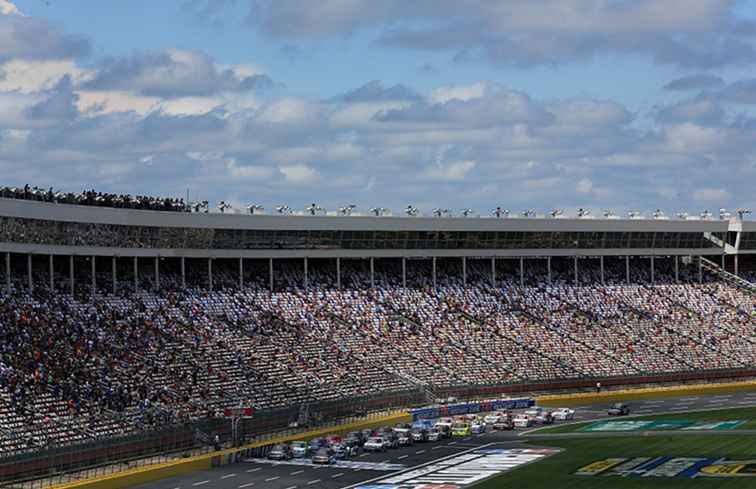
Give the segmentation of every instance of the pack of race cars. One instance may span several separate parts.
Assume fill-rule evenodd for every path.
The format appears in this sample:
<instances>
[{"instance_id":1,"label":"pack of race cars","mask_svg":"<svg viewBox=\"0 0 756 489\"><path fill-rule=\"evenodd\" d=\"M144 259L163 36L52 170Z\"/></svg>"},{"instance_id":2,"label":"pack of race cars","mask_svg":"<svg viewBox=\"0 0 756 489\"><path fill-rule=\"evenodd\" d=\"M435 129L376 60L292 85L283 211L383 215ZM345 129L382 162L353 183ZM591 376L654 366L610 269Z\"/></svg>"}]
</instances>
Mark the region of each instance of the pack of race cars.
<instances>
[{"instance_id":1,"label":"pack of race cars","mask_svg":"<svg viewBox=\"0 0 756 489\"><path fill-rule=\"evenodd\" d=\"M539 407L532 407L524 411L514 412L504 410L442 418L435 420L418 420L411 424L399 424L393 427L385 427L350 432L343 436L331 435L306 441L295 441L288 444L279 444L272 447L267 455L268 460L283 461L294 459L310 459L313 464L333 464L340 460L350 459L366 452L386 452L392 449L409 446L419 443L431 443L454 437L465 437L482 434L488 432L529 428L539 424L546 425L559 421L566 421L574 419L575 411L568 408L550 409Z\"/></svg>"}]
</instances>

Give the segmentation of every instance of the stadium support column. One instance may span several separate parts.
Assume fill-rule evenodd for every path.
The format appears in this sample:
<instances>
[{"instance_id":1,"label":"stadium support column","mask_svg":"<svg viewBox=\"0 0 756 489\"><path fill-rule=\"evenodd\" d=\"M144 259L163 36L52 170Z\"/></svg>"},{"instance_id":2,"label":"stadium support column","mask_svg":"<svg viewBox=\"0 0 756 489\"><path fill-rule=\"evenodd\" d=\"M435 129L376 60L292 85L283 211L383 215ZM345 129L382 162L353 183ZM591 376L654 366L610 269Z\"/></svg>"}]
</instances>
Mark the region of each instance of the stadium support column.
<instances>
[{"instance_id":1,"label":"stadium support column","mask_svg":"<svg viewBox=\"0 0 756 489\"><path fill-rule=\"evenodd\" d=\"M629 255L626 255L626 261L625 259L626 269L626 284L630 285L630 272Z\"/></svg>"},{"instance_id":2,"label":"stadium support column","mask_svg":"<svg viewBox=\"0 0 756 489\"><path fill-rule=\"evenodd\" d=\"M496 258L492 256L491 261L491 279L492 287L496 287Z\"/></svg>"},{"instance_id":3,"label":"stadium support column","mask_svg":"<svg viewBox=\"0 0 756 489\"><path fill-rule=\"evenodd\" d=\"M91 294L90 296L91 300L94 300L96 293L96 258L93 254L91 257Z\"/></svg>"},{"instance_id":4,"label":"stadium support column","mask_svg":"<svg viewBox=\"0 0 756 489\"><path fill-rule=\"evenodd\" d=\"M738 256L736 253L734 256L734 275L739 277L739 271Z\"/></svg>"},{"instance_id":5,"label":"stadium support column","mask_svg":"<svg viewBox=\"0 0 756 489\"><path fill-rule=\"evenodd\" d=\"M212 264L213 258L209 256L208 261L208 290L212 292L213 288L213 283Z\"/></svg>"},{"instance_id":6,"label":"stadium support column","mask_svg":"<svg viewBox=\"0 0 756 489\"><path fill-rule=\"evenodd\" d=\"M307 289L309 280L308 273L308 259L305 255L304 260L304 288Z\"/></svg>"},{"instance_id":7,"label":"stadium support column","mask_svg":"<svg viewBox=\"0 0 756 489\"><path fill-rule=\"evenodd\" d=\"M117 289L117 260L116 256L112 256L112 290L114 294L116 293Z\"/></svg>"},{"instance_id":8,"label":"stadium support column","mask_svg":"<svg viewBox=\"0 0 756 489\"><path fill-rule=\"evenodd\" d=\"M69 258L69 282L70 292L71 296L73 296L75 291L74 272L74 257L72 254Z\"/></svg>"},{"instance_id":9,"label":"stadium support column","mask_svg":"<svg viewBox=\"0 0 756 489\"><path fill-rule=\"evenodd\" d=\"M436 267L436 257L432 257L432 284L435 290L437 282Z\"/></svg>"},{"instance_id":10,"label":"stadium support column","mask_svg":"<svg viewBox=\"0 0 756 489\"><path fill-rule=\"evenodd\" d=\"M406 257L402 257L402 286L405 290L406 288Z\"/></svg>"},{"instance_id":11,"label":"stadium support column","mask_svg":"<svg viewBox=\"0 0 756 489\"><path fill-rule=\"evenodd\" d=\"M243 259L241 256L239 259L239 286L240 290L243 289L244 285L243 272Z\"/></svg>"},{"instance_id":12,"label":"stadium support column","mask_svg":"<svg viewBox=\"0 0 756 489\"><path fill-rule=\"evenodd\" d=\"M655 262L653 254L650 258L650 268L651 284L654 285L655 283Z\"/></svg>"},{"instance_id":13,"label":"stadium support column","mask_svg":"<svg viewBox=\"0 0 756 489\"><path fill-rule=\"evenodd\" d=\"M186 284L185 263L185 257L182 256L180 260L181 276L182 288L186 288Z\"/></svg>"},{"instance_id":14,"label":"stadium support column","mask_svg":"<svg viewBox=\"0 0 756 489\"><path fill-rule=\"evenodd\" d=\"M49 286L50 292L54 292L54 257L53 255L49 255Z\"/></svg>"},{"instance_id":15,"label":"stadium support column","mask_svg":"<svg viewBox=\"0 0 756 489\"><path fill-rule=\"evenodd\" d=\"M134 291L137 292L138 290L138 257L134 256L136 257L133 257L133 279Z\"/></svg>"},{"instance_id":16,"label":"stadium support column","mask_svg":"<svg viewBox=\"0 0 756 489\"><path fill-rule=\"evenodd\" d=\"M699 255L698 265L699 263L698 272L699 283L703 283L703 257Z\"/></svg>"},{"instance_id":17,"label":"stadium support column","mask_svg":"<svg viewBox=\"0 0 756 489\"><path fill-rule=\"evenodd\" d=\"M11 287L11 266L10 253L6 252L5 258L5 262L6 282L5 284L6 288L6 292L10 293Z\"/></svg>"},{"instance_id":18,"label":"stadium support column","mask_svg":"<svg viewBox=\"0 0 756 489\"><path fill-rule=\"evenodd\" d=\"M520 287L524 287L524 258L520 256L519 261L519 279Z\"/></svg>"},{"instance_id":19,"label":"stadium support column","mask_svg":"<svg viewBox=\"0 0 756 489\"><path fill-rule=\"evenodd\" d=\"M374 273L374 259L372 256L369 261L370 261L370 285L371 289L375 288Z\"/></svg>"},{"instance_id":20,"label":"stadium support column","mask_svg":"<svg viewBox=\"0 0 756 489\"><path fill-rule=\"evenodd\" d=\"M154 262L155 281L156 287L159 291L160 285L160 279L159 262L160 258L156 255Z\"/></svg>"},{"instance_id":21,"label":"stadium support column","mask_svg":"<svg viewBox=\"0 0 756 489\"><path fill-rule=\"evenodd\" d=\"M274 289L274 273L273 258L269 258L269 289L272 293Z\"/></svg>"},{"instance_id":22,"label":"stadium support column","mask_svg":"<svg viewBox=\"0 0 756 489\"><path fill-rule=\"evenodd\" d=\"M578 257L574 255L574 285L577 286L579 285L579 281L578 262Z\"/></svg>"},{"instance_id":23,"label":"stadium support column","mask_svg":"<svg viewBox=\"0 0 756 489\"><path fill-rule=\"evenodd\" d=\"M32 254L28 254L27 257L27 273L28 285L28 289L30 292L33 291L33 287L32 266Z\"/></svg>"},{"instance_id":24,"label":"stadium support column","mask_svg":"<svg viewBox=\"0 0 756 489\"><path fill-rule=\"evenodd\" d=\"M550 285L552 282L552 277L551 260L551 256L547 257L547 280Z\"/></svg>"},{"instance_id":25,"label":"stadium support column","mask_svg":"<svg viewBox=\"0 0 756 489\"><path fill-rule=\"evenodd\" d=\"M466 257L463 257L462 260L462 268L463 282L463 286L466 287L467 283L466 261Z\"/></svg>"},{"instance_id":26,"label":"stadium support column","mask_svg":"<svg viewBox=\"0 0 756 489\"><path fill-rule=\"evenodd\" d=\"M600 276L601 284L605 286L605 276L604 259L604 255L600 256Z\"/></svg>"},{"instance_id":27,"label":"stadium support column","mask_svg":"<svg viewBox=\"0 0 756 489\"><path fill-rule=\"evenodd\" d=\"M341 289L341 264L340 259L338 256L336 259L336 271L337 289Z\"/></svg>"},{"instance_id":28,"label":"stadium support column","mask_svg":"<svg viewBox=\"0 0 756 489\"><path fill-rule=\"evenodd\" d=\"M679 256L675 255L674 262L674 266L675 282L679 284Z\"/></svg>"},{"instance_id":29,"label":"stadium support column","mask_svg":"<svg viewBox=\"0 0 756 489\"><path fill-rule=\"evenodd\" d=\"M726 271L726 255L723 253L721 256L721 267L723 271Z\"/></svg>"}]
</instances>

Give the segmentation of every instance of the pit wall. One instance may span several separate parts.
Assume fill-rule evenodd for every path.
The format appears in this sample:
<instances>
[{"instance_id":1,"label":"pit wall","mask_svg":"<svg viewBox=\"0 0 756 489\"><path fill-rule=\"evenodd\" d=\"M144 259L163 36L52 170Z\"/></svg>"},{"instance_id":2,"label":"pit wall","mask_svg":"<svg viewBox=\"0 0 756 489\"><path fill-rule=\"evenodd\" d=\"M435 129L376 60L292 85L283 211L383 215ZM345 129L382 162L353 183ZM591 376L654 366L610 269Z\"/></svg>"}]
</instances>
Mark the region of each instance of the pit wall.
<instances>
[{"instance_id":1,"label":"pit wall","mask_svg":"<svg viewBox=\"0 0 756 489\"><path fill-rule=\"evenodd\" d=\"M330 426L306 432L272 438L238 447L157 465L142 467L105 476L53 486L51 489L118 489L131 487L181 475L234 463L246 457L254 455L276 444L299 440L307 440L331 434L344 434L348 432L400 423L409 423L412 419L411 415L405 411L377 418L352 423Z\"/></svg>"},{"instance_id":2,"label":"pit wall","mask_svg":"<svg viewBox=\"0 0 756 489\"><path fill-rule=\"evenodd\" d=\"M613 390L598 392L587 392L567 394L544 395L535 397L537 404L550 406L561 405L572 406L600 402L616 402L632 400L671 397L679 395L703 395L724 394L751 391L756 391L756 380L747 381L711 384L698 384L674 386Z\"/></svg>"}]
</instances>

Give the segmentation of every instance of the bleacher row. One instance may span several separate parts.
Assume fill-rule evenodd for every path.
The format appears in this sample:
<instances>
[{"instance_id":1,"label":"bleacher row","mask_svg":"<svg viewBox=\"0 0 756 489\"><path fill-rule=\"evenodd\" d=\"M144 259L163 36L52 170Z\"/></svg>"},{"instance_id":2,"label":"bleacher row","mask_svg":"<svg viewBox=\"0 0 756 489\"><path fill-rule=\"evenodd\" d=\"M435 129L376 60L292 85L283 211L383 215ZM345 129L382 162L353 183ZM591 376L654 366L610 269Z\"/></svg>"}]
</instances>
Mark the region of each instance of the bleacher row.
<instances>
[{"instance_id":1,"label":"bleacher row","mask_svg":"<svg viewBox=\"0 0 756 489\"><path fill-rule=\"evenodd\" d=\"M215 269L215 291L194 287L182 289L176 271L162 271L159 289L145 277L137 291L129 279L119 283L116 295L102 288L93 300L87 293L87 276L76 279L80 286L73 297L65 293L68 276L55 277L56 293L45 289L46 277L36 277L33 293L25 289L24 279L16 277L13 292L0 294L0 455L127 434L219 415L225 406L252 406L259 410L416 388L513 383L715 369L749 368L756 364L756 298L745 290L708 275L698 284L697 269L682 268L678 284L669 264L660 263L652 282L647 268L634 264L627 285L624 264L609 264L602 286L598 269L586 261L581 270L581 285L574 285L570 266L554 266L550 283L543 265L528 266L525 288L516 269L501 269L495 288L485 265L469 265L464 285L458 270L441 270L435 289L426 263L418 262L408 277L413 286L401 288L401 269L389 266L378 272L373 288L364 267L342 267L342 289L337 288L334 269L313 267L305 280L300 266L282 266L277 273L277 291L267 291L267 277L252 276L241 290L234 269ZM97 283L108 284L107 274Z\"/></svg>"}]
</instances>

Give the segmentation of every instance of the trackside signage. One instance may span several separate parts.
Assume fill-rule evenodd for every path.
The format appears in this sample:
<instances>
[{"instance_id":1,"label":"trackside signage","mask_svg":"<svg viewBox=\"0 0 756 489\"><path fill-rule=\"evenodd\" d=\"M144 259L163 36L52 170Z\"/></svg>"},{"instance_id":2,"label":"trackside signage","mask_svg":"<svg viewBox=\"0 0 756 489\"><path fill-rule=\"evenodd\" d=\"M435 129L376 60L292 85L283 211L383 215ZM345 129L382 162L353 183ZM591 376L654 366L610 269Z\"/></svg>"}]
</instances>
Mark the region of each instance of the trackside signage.
<instances>
[{"instance_id":1,"label":"trackside signage","mask_svg":"<svg viewBox=\"0 0 756 489\"><path fill-rule=\"evenodd\" d=\"M611 458L595 461L576 470L573 475L592 477L640 477L673 478L724 477L756 477L756 460L743 460L743 461L697 457L680 457L662 456L658 457Z\"/></svg>"},{"instance_id":2,"label":"trackside signage","mask_svg":"<svg viewBox=\"0 0 756 489\"><path fill-rule=\"evenodd\" d=\"M535 400L530 398L523 398L519 399L499 399L467 403L451 404L410 410L413 421L421 419L430 419L442 417L500 410L525 409L535 405Z\"/></svg>"}]
</instances>

